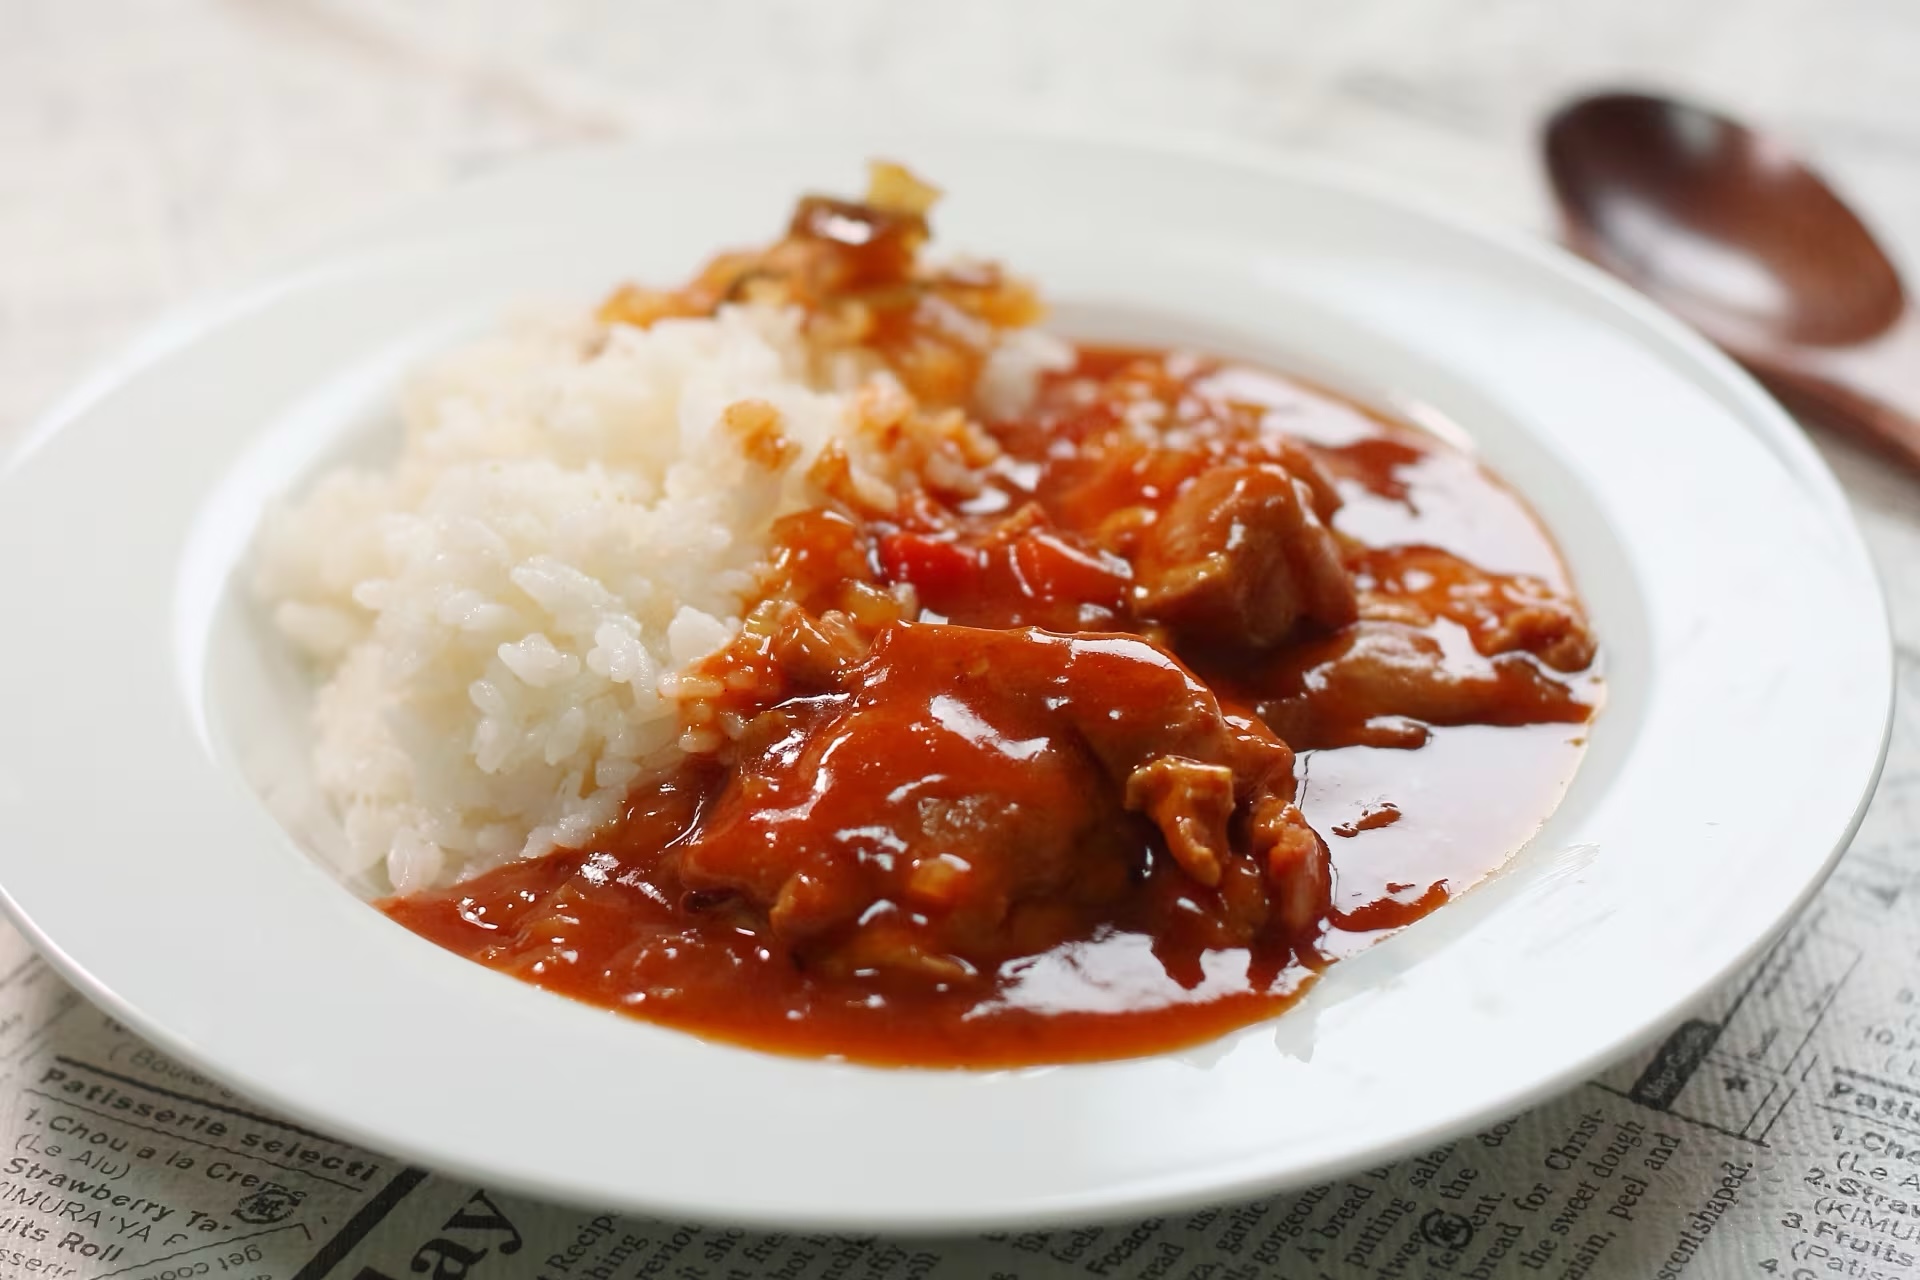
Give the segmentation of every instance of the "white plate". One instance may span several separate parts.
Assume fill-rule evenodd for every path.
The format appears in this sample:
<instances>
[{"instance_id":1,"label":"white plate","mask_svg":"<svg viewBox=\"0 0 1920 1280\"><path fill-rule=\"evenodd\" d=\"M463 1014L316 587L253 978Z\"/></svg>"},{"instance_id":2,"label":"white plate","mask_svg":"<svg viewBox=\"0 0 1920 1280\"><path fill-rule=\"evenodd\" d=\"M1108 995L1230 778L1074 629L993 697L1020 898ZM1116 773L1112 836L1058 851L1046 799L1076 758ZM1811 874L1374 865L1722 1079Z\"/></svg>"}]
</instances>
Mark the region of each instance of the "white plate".
<instances>
[{"instance_id":1,"label":"white plate","mask_svg":"<svg viewBox=\"0 0 1920 1280\"><path fill-rule=\"evenodd\" d=\"M985 1073L868 1069L725 1048L551 996L436 949L355 900L276 822L255 786L297 786L304 747L298 690L229 583L261 504L346 441L390 431L392 392L409 362L528 293L588 298L620 277L676 280L713 248L766 238L801 188L856 186L865 147L788 141L624 150L554 158L444 195L293 274L172 322L44 422L1 481L0 874L10 910L66 975L113 1014L237 1088L340 1136L530 1194L707 1218L859 1229L943 1229L1105 1217L1255 1193L1380 1161L1518 1109L1654 1035L1761 945L1811 892L1855 826L1885 749L1891 652L1876 582L1836 485L1783 413L1731 365L1653 308L1551 250L1436 215L1359 184L1287 165L1059 141L889 140L883 145L948 187L941 242L1001 257L1035 276L1081 325L1144 339L1201 339L1432 408L1470 429L1491 464L1534 500L1563 544L1606 646L1611 698L1567 802L1508 874L1329 975L1295 1011L1188 1053L1098 1065Z\"/></svg>"}]
</instances>

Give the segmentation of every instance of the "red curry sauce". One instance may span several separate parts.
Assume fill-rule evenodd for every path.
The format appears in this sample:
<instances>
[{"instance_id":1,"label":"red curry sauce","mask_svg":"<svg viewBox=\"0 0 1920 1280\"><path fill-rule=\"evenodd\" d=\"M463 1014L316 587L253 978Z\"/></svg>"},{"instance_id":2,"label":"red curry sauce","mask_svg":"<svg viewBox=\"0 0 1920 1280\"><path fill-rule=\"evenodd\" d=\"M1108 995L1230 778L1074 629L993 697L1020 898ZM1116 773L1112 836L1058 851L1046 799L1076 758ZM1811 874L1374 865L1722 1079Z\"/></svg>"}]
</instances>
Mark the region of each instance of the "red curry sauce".
<instances>
[{"instance_id":1,"label":"red curry sauce","mask_svg":"<svg viewBox=\"0 0 1920 1280\"><path fill-rule=\"evenodd\" d=\"M593 847L507 866L442 891L381 904L392 918L449 949L552 990L689 1031L776 1051L894 1064L984 1066L1112 1058L1190 1045L1279 1012L1328 964L1419 918L1498 867L1557 804L1599 696L1594 644L1552 544L1522 503L1461 450L1318 389L1259 370L1171 353L1085 348L1072 371L1048 378L1030 414L989 428L998 451L968 483L918 486L882 515L837 503L783 520L766 596L739 639L700 668L719 749L633 791L624 820Z\"/></svg>"}]
</instances>

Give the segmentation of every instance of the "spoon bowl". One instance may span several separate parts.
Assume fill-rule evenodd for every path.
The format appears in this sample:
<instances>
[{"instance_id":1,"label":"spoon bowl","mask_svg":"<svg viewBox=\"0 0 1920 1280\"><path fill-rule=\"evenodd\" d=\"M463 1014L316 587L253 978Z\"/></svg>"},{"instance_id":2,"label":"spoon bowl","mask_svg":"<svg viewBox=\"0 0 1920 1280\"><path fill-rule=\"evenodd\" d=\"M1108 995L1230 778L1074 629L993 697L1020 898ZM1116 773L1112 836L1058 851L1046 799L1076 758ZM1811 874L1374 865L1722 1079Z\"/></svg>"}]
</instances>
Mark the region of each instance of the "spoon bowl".
<instances>
[{"instance_id":1,"label":"spoon bowl","mask_svg":"<svg viewBox=\"0 0 1920 1280\"><path fill-rule=\"evenodd\" d=\"M1860 219L1819 176L1778 141L1704 108L1645 93L1607 93L1570 102L1550 119L1543 138L1547 173L1562 212L1569 246L1681 315L1739 359L1793 406L1848 430L1920 470L1920 323L1895 265Z\"/></svg>"}]
</instances>

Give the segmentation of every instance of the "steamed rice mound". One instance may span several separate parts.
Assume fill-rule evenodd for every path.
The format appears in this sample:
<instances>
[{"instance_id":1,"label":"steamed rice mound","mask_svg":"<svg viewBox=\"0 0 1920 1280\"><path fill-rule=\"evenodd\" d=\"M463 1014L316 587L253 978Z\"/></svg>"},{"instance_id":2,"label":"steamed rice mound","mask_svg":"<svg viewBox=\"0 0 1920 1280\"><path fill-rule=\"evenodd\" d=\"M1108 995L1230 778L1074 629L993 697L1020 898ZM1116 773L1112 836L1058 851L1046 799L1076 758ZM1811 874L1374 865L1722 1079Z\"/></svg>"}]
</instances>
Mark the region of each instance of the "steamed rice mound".
<instances>
[{"instance_id":1,"label":"steamed rice mound","mask_svg":"<svg viewBox=\"0 0 1920 1280\"><path fill-rule=\"evenodd\" d=\"M337 470L263 521L255 549L256 589L280 630L316 667L314 780L345 834L327 849L364 888L412 893L559 847L580 848L617 818L633 784L694 754L723 751L736 726L715 710L713 680L688 668L732 640L763 583L776 520L802 508L884 509L897 498L891 479L960 484L999 447L972 419L1020 412L1044 370L1070 364L1071 350L1031 328L1042 312L1033 291L992 264L921 262L935 190L892 163L873 163L867 204L803 196L784 237L759 250L718 254L679 290L621 286L592 313L527 322L423 370L403 397L403 447L389 467ZM899 617L916 613L910 587L897 588Z\"/></svg>"},{"instance_id":2,"label":"steamed rice mound","mask_svg":"<svg viewBox=\"0 0 1920 1280\"><path fill-rule=\"evenodd\" d=\"M722 307L712 318L664 318L644 328L586 318L532 322L442 360L416 378L403 402L404 445L390 468L337 470L264 521L255 552L256 588L280 628L323 678L314 706L316 784L344 825L343 873L407 894L558 847L580 847L616 817L633 782L714 745L715 730L689 725L686 668L736 635L777 517L822 501L808 474L830 443L848 453L855 485L877 481L859 431L878 406L912 404L888 371L842 351L823 359L795 310L760 304ZM1031 394L1038 371L1063 359L1064 348L1029 330L1000 334L975 389L989 407L1010 411ZM755 448L729 409L774 412L783 448Z\"/></svg>"},{"instance_id":3,"label":"steamed rice mound","mask_svg":"<svg viewBox=\"0 0 1920 1280\"><path fill-rule=\"evenodd\" d=\"M677 760L682 726L663 679L729 640L774 516L798 506L806 466L846 419L848 396L812 388L795 316L766 308L726 308L714 319L666 320L648 329L548 322L470 348L424 373L406 396L404 449L390 470L339 470L265 523L257 550L257 586L283 632L328 675L315 700L317 782L344 822L349 873L371 872L402 893L557 845L576 846L613 817L634 779ZM750 461L724 417L727 407L751 399L773 405L795 450L782 466Z\"/></svg>"}]
</instances>

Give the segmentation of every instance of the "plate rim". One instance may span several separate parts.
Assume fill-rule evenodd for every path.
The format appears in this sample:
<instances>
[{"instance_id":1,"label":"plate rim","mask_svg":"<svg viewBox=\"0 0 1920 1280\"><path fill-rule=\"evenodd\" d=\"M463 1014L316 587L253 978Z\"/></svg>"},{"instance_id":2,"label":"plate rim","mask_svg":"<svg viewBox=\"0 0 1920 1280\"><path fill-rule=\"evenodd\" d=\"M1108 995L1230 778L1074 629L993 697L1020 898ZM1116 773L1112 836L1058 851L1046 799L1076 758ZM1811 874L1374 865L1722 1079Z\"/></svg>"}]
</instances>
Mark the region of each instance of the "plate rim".
<instances>
[{"instance_id":1,"label":"plate rim","mask_svg":"<svg viewBox=\"0 0 1920 1280\"><path fill-rule=\"evenodd\" d=\"M653 1214L694 1216L703 1222L782 1225L909 1234L1117 1219L1154 1210L1217 1204L1345 1174L1414 1152L1560 1094L1665 1033L1700 999L1751 962L1799 916L1846 850L1865 815L1885 763L1895 708L1894 650L1881 578L1837 479L1798 426L1739 366L1656 304L1555 245L1346 165L1210 138L1162 135L1146 141L1081 130L947 130L910 132L893 144L903 147L939 142L976 146L999 139L1065 147L1092 146L1169 160L1196 160L1338 191L1441 226L1601 297L1657 336L1732 402L1741 426L1777 455L1787 473L1807 490L1862 567L1882 625L1874 672L1886 692L1874 762L1843 832L1773 927L1749 939L1707 984L1645 1024L1637 1039L1576 1061L1493 1104L1446 1117L1395 1142L1284 1174L1284 1183L1255 1166L1226 1179L1166 1174L1190 1185L1186 1191L1145 1186L1125 1196L1103 1191L1087 1206L1049 1202L1026 1213L997 1210L924 1216L861 1213L731 1217L713 1206L654 1199L640 1207ZM293 288L346 253L361 257L439 204L589 157L628 159L713 144L711 139L657 138L633 142L572 147L521 160L401 204L253 274L250 282L215 291L164 313L28 424L0 462L1 484L43 445L134 376ZM379 1152L426 1159L432 1170L538 1197L578 1202L573 1190L544 1178L390 1145L387 1139L226 1070L98 979L37 926L1 883L0 907L57 971L93 1002L158 1046L281 1113ZM746 130L720 142L790 137L787 130ZM1641 334L1628 334L1636 347L1648 345Z\"/></svg>"}]
</instances>

